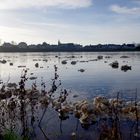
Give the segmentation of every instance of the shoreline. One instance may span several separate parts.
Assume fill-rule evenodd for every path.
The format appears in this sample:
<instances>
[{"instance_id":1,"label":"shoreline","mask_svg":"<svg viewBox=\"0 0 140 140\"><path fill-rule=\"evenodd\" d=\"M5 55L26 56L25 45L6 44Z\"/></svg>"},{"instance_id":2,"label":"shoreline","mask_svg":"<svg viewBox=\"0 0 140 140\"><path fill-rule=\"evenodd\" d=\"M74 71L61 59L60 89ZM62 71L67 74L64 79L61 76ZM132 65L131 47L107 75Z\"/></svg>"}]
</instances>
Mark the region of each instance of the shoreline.
<instances>
[{"instance_id":1,"label":"shoreline","mask_svg":"<svg viewBox=\"0 0 140 140\"><path fill-rule=\"evenodd\" d=\"M5 51L1 51L0 49L0 53L45 53L43 52L48 53L52 53L50 52L55 53L64 53L62 52L71 53L77 53L77 52L81 53L79 52L84 53L89 52L87 53L92 52L140 52L140 50L113 50L115 51L111 50L106 51L104 50L100 51L102 50L90 51L81 51L83 50L79 51L53 51L39 50L32 50L26 51L26 50L12 51L7 51L9 50Z\"/></svg>"}]
</instances>

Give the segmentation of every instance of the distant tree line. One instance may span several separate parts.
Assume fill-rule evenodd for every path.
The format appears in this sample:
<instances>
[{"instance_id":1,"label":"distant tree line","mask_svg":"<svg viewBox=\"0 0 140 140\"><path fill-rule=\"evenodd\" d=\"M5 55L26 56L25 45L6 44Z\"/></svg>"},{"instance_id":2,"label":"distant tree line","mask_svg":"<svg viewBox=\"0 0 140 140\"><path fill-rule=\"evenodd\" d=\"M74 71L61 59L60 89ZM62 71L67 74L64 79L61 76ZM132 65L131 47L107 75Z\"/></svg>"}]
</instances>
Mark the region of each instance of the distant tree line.
<instances>
[{"instance_id":1,"label":"distant tree line","mask_svg":"<svg viewBox=\"0 0 140 140\"><path fill-rule=\"evenodd\" d=\"M140 51L140 45L139 43L136 47L136 50L139 51Z\"/></svg>"},{"instance_id":2,"label":"distant tree line","mask_svg":"<svg viewBox=\"0 0 140 140\"><path fill-rule=\"evenodd\" d=\"M17 44L13 41L10 43L3 43L0 47L0 52L75 52L86 51L90 52L95 51L140 51L140 43L139 45L131 44L106 44L90 45L86 45L84 46L79 44L69 43L62 43L59 41L58 40L58 44L54 45L49 44L45 42L44 42L41 44L33 45L35 44L28 45L24 42L19 42L21 43Z\"/></svg>"}]
</instances>

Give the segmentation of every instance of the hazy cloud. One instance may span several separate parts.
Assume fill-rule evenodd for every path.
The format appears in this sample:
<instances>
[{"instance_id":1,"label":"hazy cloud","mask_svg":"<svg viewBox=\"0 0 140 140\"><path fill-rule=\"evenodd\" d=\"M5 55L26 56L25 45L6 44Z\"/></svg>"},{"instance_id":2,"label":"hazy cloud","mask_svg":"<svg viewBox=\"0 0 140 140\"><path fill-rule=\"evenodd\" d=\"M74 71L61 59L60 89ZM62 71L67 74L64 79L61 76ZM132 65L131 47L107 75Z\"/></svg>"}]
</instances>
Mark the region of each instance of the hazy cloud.
<instances>
[{"instance_id":1,"label":"hazy cloud","mask_svg":"<svg viewBox=\"0 0 140 140\"><path fill-rule=\"evenodd\" d=\"M114 12L120 14L140 14L140 7L135 7L129 8L125 6L113 5L109 8Z\"/></svg>"},{"instance_id":2,"label":"hazy cloud","mask_svg":"<svg viewBox=\"0 0 140 140\"><path fill-rule=\"evenodd\" d=\"M125 43L123 42L131 43L134 41L139 43L140 29L140 5L135 2L140 2L140 0L126 0L122 1L115 5L114 5L114 0L110 0L106 4L106 1L102 1L102 6L101 1L97 0L0 0L0 20L1 18L0 27L0 37L5 41L9 41L13 40L17 42L24 41L31 43L40 43L46 41L49 43L57 43L58 38L64 42L73 42L85 44L111 43ZM64 10L68 8L68 9L79 8L86 8L86 10L80 9L76 11L70 10ZM95 3L94 8L88 7ZM45 9L47 13L42 12ZM18 9L25 9L19 11ZM112 14L112 12L118 14ZM30 10L33 8L35 10ZM111 12L107 12L110 10ZM110 5L110 7L107 6Z\"/></svg>"},{"instance_id":3,"label":"hazy cloud","mask_svg":"<svg viewBox=\"0 0 140 140\"><path fill-rule=\"evenodd\" d=\"M10 27L0 26L0 36L4 41L8 41L8 42L13 40L17 42L24 41L30 44L34 43L35 44L40 43L45 41L49 43L57 43L58 39L59 39L63 42L71 42L80 43L86 45L86 44L111 43L117 43L115 44L122 43L130 43L134 42L139 43L139 38L140 34L139 29L140 31L140 26L139 24L135 24L121 25L122 26L116 25L109 26L105 25L102 26L98 25L90 25L85 28L84 27L84 26L79 25L75 25L65 24L67 25L61 24L49 24L49 25L44 23L43 26L39 24L33 24L31 23L32 26L14 27Z\"/></svg>"},{"instance_id":4,"label":"hazy cloud","mask_svg":"<svg viewBox=\"0 0 140 140\"><path fill-rule=\"evenodd\" d=\"M29 8L33 7L37 8L46 7L55 6L63 8L77 8L88 7L92 5L92 0L0 0L0 9L6 10L10 9L8 10L14 9Z\"/></svg>"}]
</instances>

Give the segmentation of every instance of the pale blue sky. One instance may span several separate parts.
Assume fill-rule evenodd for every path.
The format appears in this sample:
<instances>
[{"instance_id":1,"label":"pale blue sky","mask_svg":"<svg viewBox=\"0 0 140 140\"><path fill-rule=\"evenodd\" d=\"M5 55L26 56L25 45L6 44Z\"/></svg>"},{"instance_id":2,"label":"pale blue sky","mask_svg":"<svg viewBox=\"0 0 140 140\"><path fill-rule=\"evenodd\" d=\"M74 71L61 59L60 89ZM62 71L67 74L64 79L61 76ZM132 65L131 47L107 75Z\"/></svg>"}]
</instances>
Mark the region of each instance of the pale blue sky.
<instances>
[{"instance_id":1,"label":"pale blue sky","mask_svg":"<svg viewBox=\"0 0 140 140\"><path fill-rule=\"evenodd\" d=\"M57 42L59 39L63 42L71 42L85 44L111 43L134 43L132 42L140 43L140 0L23 0L0 0L0 38L4 41L11 41L13 40L17 42L25 41L29 44L34 43L41 43L44 41L52 44Z\"/></svg>"}]
</instances>

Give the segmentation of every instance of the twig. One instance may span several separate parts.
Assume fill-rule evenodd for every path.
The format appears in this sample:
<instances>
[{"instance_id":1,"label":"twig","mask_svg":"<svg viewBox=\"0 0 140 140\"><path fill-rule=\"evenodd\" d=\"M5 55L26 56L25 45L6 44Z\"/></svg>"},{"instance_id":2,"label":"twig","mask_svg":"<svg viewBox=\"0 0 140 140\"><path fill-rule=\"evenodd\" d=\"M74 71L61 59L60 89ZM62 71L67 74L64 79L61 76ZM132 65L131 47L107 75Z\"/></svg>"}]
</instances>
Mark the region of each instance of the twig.
<instances>
[{"instance_id":1,"label":"twig","mask_svg":"<svg viewBox=\"0 0 140 140\"><path fill-rule=\"evenodd\" d=\"M40 125L37 127L39 127L44 136L46 140L50 140L49 139L44 131Z\"/></svg>"},{"instance_id":2,"label":"twig","mask_svg":"<svg viewBox=\"0 0 140 140\"><path fill-rule=\"evenodd\" d=\"M47 109L45 106L45 108L42 115L40 120L38 124L38 126L40 126L43 119Z\"/></svg>"}]
</instances>

